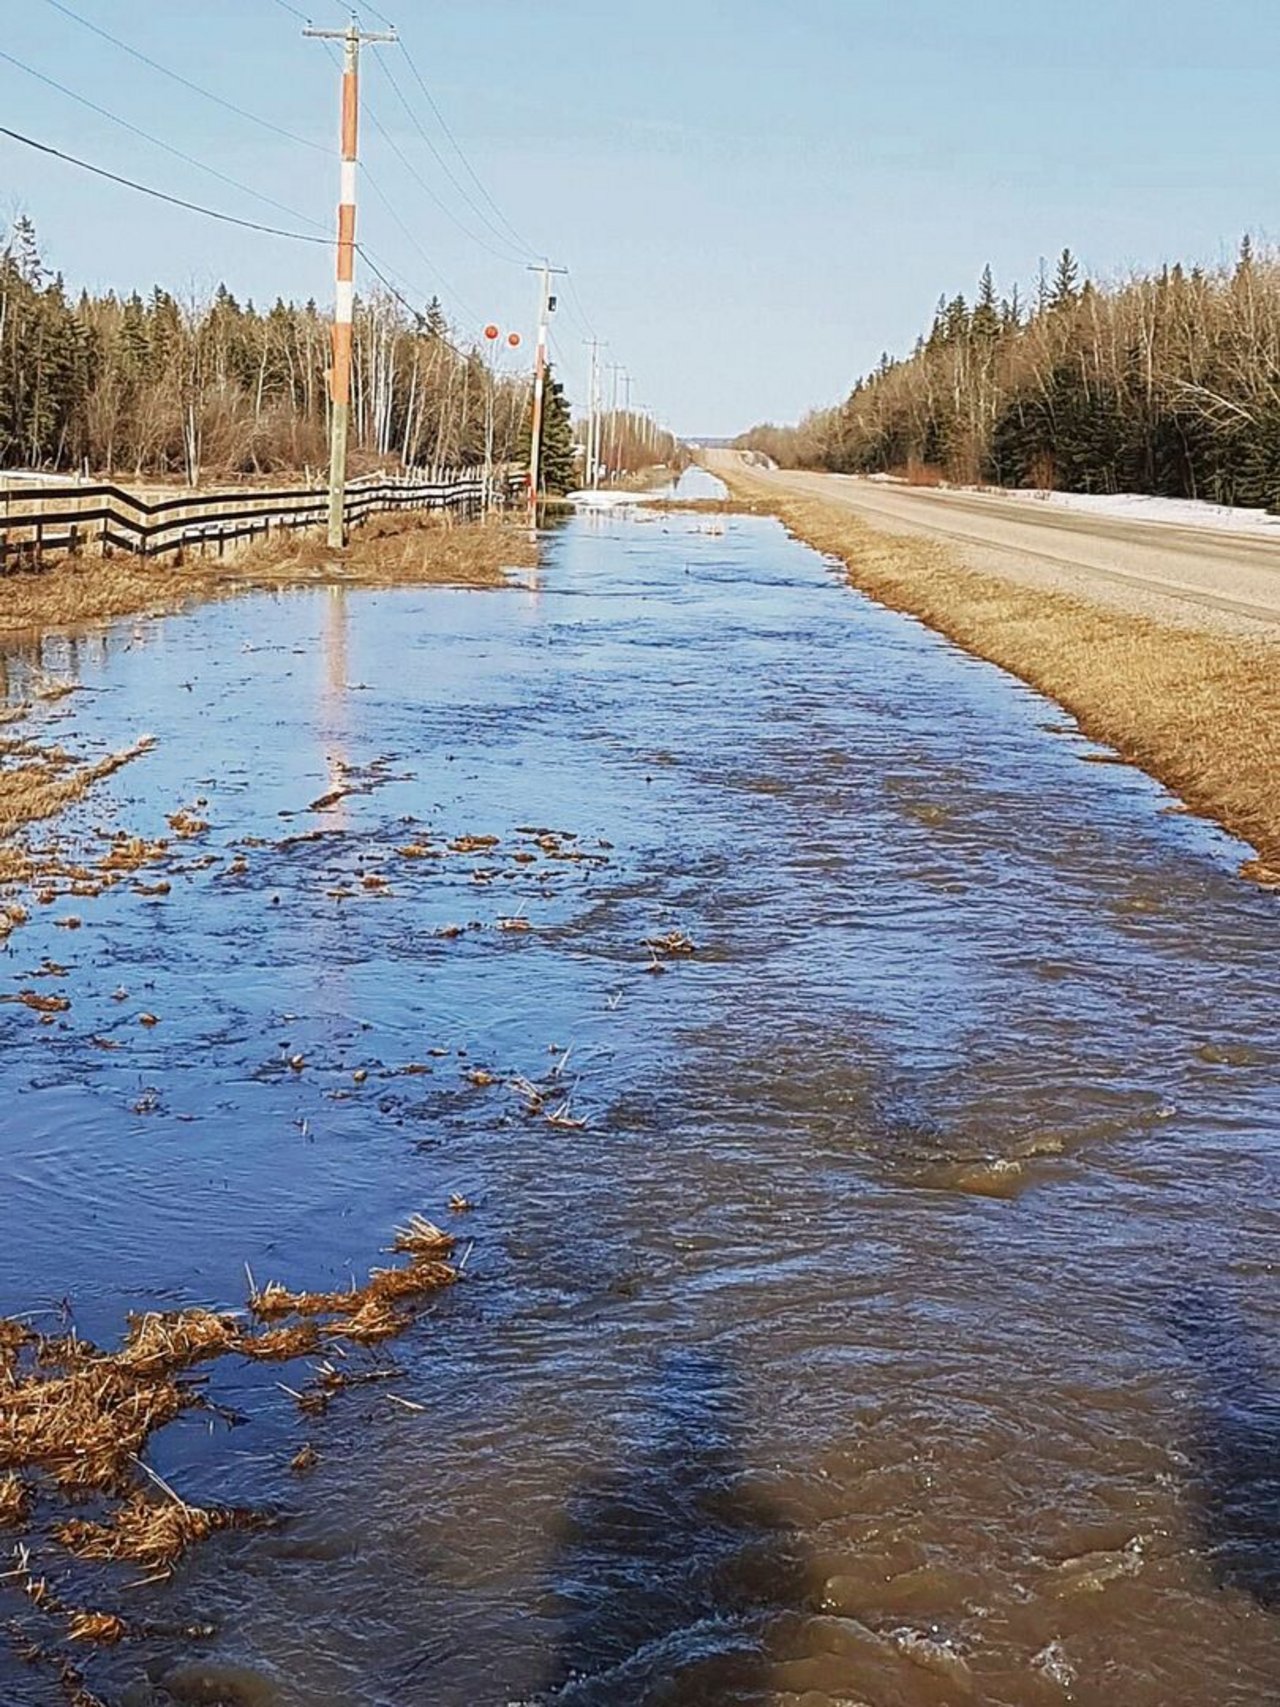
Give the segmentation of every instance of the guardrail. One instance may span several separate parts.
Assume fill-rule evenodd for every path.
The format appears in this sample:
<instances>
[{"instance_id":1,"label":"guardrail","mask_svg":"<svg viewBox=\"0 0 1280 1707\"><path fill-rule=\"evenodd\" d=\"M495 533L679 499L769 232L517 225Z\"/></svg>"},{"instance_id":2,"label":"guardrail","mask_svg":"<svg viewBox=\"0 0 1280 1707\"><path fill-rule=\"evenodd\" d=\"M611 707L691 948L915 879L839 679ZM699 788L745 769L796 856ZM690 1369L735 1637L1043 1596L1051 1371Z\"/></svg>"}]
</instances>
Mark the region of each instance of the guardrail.
<instances>
[{"instance_id":1,"label":"guardrail","mask_svg":"<svg viewBox=\"0 0 1280 1707\"><path fill-rule=\"evenodd\" d=\"M106 557L119 550L145 558L195 551L223 555L229 543L267 536L275 529L296 529L323 525L329 512L327 488L196 494L148 501L113 485L39 487L0 493L0 569L41 566L46 553L76 555L96 545ZM436 470L431 477L382 476L348 485L344 508L346 527L358 527L373 514L406 510L440 510L475 518L486 506L485 478L482 469ZM522 477L505 473L495 480L491 502L509 502Z\"/></svg>"}]
</instances>

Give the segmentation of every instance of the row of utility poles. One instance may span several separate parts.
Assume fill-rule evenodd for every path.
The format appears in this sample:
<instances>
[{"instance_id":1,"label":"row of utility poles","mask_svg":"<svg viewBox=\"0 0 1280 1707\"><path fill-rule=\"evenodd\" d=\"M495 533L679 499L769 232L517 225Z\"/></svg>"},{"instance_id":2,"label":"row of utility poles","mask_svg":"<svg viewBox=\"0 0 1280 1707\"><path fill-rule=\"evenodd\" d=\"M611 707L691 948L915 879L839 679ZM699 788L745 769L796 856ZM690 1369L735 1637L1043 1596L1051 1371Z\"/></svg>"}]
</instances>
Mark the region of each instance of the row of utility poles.
<instances>
[{"instance_id":1,"label":"row of utility poles","mask_svg":"<svg viewBox=\"0 0 1280 1707\"><path fill-rule=\"evenodd\" d=\"M657 424L648 413L632 413L631 394L634 380L621 363L601 363L600 352L608 346L596 336L585 341L590 354L587 430L584 449L586 481L590 489L598 489L603 473L617 465L623 435L639 440L647 452L656 452L661 434ZM607 412L603 407L602 375L605 371L611 376L611 404ZM625 395L620 409L620 389Z\"/></svg>"},{"instance_id":2,"label":"row of utility poles","mask_svg":"<svg viewBox=\"0 0 1280 1707\"><path fill-rule=\"evenodd\" d=\"M336 258L336 287L330 386L330 466L327 544L336 550L345 544L344 511L350 413L356 241L356 181L358 154L359 60L362 46L398 42L397 31L361 31L354 19L345 30L305 27L304 37L344 43L341 94L341 157ZM557 305L551 280L567 275L567 270L544 261L528 267L540 277L540 289L527 498L531 517L536 521L544 431L550 317ZM587 465L589 484L598 486L601 467L610 465L616 444L603 444L599 361L600 341L592 338ZM626 413L629 418L632 379L618 363L608 364L613 381L608 433L613 433L619 414L619 377L626 392Z\"/></svg>"}]
</instances>

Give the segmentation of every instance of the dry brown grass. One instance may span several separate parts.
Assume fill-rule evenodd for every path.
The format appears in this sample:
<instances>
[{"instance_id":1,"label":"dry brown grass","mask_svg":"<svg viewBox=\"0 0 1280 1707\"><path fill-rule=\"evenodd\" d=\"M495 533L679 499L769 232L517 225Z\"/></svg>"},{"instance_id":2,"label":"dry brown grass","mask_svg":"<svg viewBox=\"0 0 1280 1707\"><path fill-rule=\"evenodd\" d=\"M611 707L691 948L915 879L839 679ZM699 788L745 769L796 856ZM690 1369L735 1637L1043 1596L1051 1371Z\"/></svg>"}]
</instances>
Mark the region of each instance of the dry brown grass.
<instances>
[{"instance_id":1,"label":"dry brown grass","mask_svg":"<svg viewBox=\"0 0 1280 1707\"><path fill-rule=\"evenodd\" d=\"M106 558L90 553L53 560L43 570L6 573L0 581L0 635L73 629L139 612L164 612L194 601L229 596L257 587L321 584L372 585L437 584L496 588L508 584L507 570L536 565L536 548L527 530L502 519L481 523L458 522L434 512L378 516L354 533L345 552L333 553L316 533L283 533L222 560L190 555L180 566L171 558L145 562L123 553Z\"/></svg>"},{"instance_id":2,"label":"dry brown grass","mask_svg":"<svg viewBox=\"0 0 1280 1707\"><path fill-rule=\"evenodd\" d=\"M456 1269L442 1259L455 1241L418 1215L396 1234L395 1246L410 1259L400 1266L374 1270L365 1285L331 1293L292 1292L279 1285L251 1289L250 1313L273 1324L260 1330L234 1315L196 1308L132 1317L120 1348L106 1352L73 1336L41 1337L21 1322L0 1320L0 1528L22 1529L44 1503L95 1497L103 1507L91 1518L71 1516L49 1530L52 1540L79 1560L134 1563L153 1577L165 1577L189 1546L218 1531L262 1521L237 1510L206 1510L187 1504L142 1462L151 1435L206 1401L197 1369L229 1355L286 1361L310 1354L324 1342L374 1343L402 1334L427 1296L457 1279ZM39 1611L55 1615L68 1611L23 1558L9 1576ZM116 1641L121 1633L109 1614L83 1614L71 1635L80 1640ZM362 1376L323 1364L314 1389L315 1409Z\"/></svg>"},{"instance_id":3,"label":"dry brown grass","mask_svg":"<svg viewBox=\"0 0 1280 1707\"><path fill-rule=\"evenodd\" d=\"M762 500L741 498L720 498L660 499L646 501L643 507L644 512L665 513L682 513L716 515L745 514L771 514L770 504Z\"/></svg>"},{"instance_id":4,"label":"dry brown grass","mask_svg":"<svg viewBox=\"0 0 1280 1707\"><path fill-rule=\"evenodd\" d=\"M206 1510L172 1498L161 1501L138 1489L112 1511L104 1522L72 1518L54 1527L53 1538L73 1556L86 1561L127 1562L141 1567L151 1576L162 1580L188 1549L218 1531L264 1526L267 1520L258 1514L235 1510ZM95 1639L118 1640L110 1626ZM82 1640L90 1634L87 1630L80 1631Z\"/></svg>"},{"instance_id":5,"label":"dry brown grass","mask_svg":"<svg viewBox=\"0 0 1280 1707\"><path fill-rule=\"evenodd\" d=\"M151 749L155 740L149 736L99 760L80 764L60 748L0 740L0 836L8 836L24 825L51 817L84 796L91 787ZM13 765L4 761L14 756L22 761ZM0 869L0 882L5 881L6 873Z\"/></svg>"},{"instance_id":6,"label":"dry brown grass","mask_svg":"<svg viewBox=\"0 0 1280 1707\"><path fill-rule=\"evenodd\" d=\"M498 588L509 584L508 569L534 567L538 552L528 530L501 519L480 523L459 523L433 512L376 517L354 534L345 553L334 553L318 535L287 535L247 551L223 570L225 581L267 586L319 583L366 586L434 584Z\"/></svg>"},{"instance_id":7,"label":"dry brown grass","mask_svg":"<svg viewBox=\"0 0 1280 1707\"><path fill-rule=\"evenodd\" d=\"M87 554L55 560L41 571L7 572L0 581L0 635L74 629L138 612L173 609L195 593L208 597L218 590L204 575L174 568L171 562L143 561L123 554L107 558Z\"/></svg>"},{"instance_id":8,"label":"dry brown grass","mask_svg":"<svg viewBox=\"0 0 1280 1707\"><path fill-rule=\"evenodd\" d=\"M918 617L975 655L994 662L1069 709L1086 735L1107 744L1170 788L1193 810L1218 821L1257 850L1260 859L1245 866L1246 874L1265 881L1280 878L1280 644L1176 627L965 569L945 546L875 530L845 510L816 499L779 498L768 506L799 539L846 562L852 584L889 607ZM729 485L759 498L767 493L748 472L726 474Z\"/></svg>"},{"instance_id":9,"label":"dry brown grass","mask_svg":"<svg viewBox=\"0 0 1280 1707\"><path fill-rule=\"evenodd\" d=\"M12 1472L0 1476L0 1530L18 1528L24 1525L29 1515L32 1503L32 1495L29 1486Z\"/></svg>"},{"instance_id":10,"label":"dry brown grass","mask_svg":"<svg viewBox=\"0 0 1280 1707\"><path fill-rule=\"evenodd\" d=\"M0 944L29 917L27 897L46 905L61 895L92 897L122 881L126 873L167 857L167 845L117 836L107 855L90 863L70 857L55 844L39 845L24 833L31 825L49 818L85 796L93 786L145 753L153 744L150 736L93 762L78 759L60 747L28 738L0 736ZM39 1011L53 1013L52 999L29 993L14 998Z\"/></svg>"}]
</instances>

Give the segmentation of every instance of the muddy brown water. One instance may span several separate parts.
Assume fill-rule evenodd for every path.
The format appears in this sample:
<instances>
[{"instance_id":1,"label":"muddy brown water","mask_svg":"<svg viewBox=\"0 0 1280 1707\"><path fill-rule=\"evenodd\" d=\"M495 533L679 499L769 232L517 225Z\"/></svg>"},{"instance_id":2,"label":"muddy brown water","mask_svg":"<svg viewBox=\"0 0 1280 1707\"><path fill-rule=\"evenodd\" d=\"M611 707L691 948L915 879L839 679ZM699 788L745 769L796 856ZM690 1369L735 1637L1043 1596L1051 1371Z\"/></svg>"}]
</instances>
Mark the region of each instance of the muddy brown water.
<instances>
[{"instance_id":1,"label":"muddy brown water","mask_svg":"<svg viewBox=\"0 0 1280 1707\"><path fill-rule=\"evenodd\" d=\"M1274 1701L1280 1681L1280 1395L1275 1268L1280 902L1236 880L1241 847L1185 815L1137 771L1078 762L1087 747L1037 695L847 589L836 570L763 518L579 516L550 537L537 583L505 595L428 590L264 595L44 647L43 667L74 673L84 689L50 709L51 727L85 749L154 731L156 750L113 780L64 827L164 830L164 813L204 797L209 833L185 848L169 894L54 903L10 940L2 980L15 991L49 954L73 1007L53 1024L2 1005L0 1314L33 1311L109 1342L131 1309L240 1302L247 1260L257 1277L330 1288L367 1271L399 1218L468 1197L466 1278L382 1355L398 1372L305 1421L277 1383L302 1384L307 1367L214 1370L211 1389L240 1427L189 1416L153 1442L153 1463L189 1500L270 1505L284 1519L273 1533L217 1537L162 1588L93 1578L90 1596L158 1632L84 1663L108 1702L243 1702L262 1707L722 1704L1218 1707ZM511 1076L547 1082L582 1130L528 1118ZM0 1700L43 1704L54 1686L0 1650ZM498 848L411 861L398 846L490 833ZM645 937L684 930L699 950L651 974ZM304 1438L320 1456L305 1480L286 1469ZM21 695L32 660L11 657L9 693ZM194 1621L214 1627L203 1643L163 1634ZM531 831L571 832L549 855Z\"/></svg>"}]
</instances>

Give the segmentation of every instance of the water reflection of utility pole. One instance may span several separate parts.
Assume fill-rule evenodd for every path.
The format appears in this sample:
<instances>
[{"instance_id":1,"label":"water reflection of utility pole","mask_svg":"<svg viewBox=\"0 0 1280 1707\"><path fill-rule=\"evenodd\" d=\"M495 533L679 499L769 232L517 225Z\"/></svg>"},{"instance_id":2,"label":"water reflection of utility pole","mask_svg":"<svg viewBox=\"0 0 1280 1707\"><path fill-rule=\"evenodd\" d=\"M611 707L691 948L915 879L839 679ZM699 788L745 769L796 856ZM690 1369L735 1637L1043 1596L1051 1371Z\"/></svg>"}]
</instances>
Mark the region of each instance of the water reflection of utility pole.
<instances>
[{"instance_id":1,"label":"water reflection of utility pole","mask_svg":"<svg viewBox=\"0 0 1280 1707\"><path fill-rule=\"evenodd\" d=\"M325 666L323 701L325 714L323 721L329 792L340 793L347 785L348 775L345 745L348 684L348 607L345 587L329 588L326 606L324 642ZM348 827L344 797L334 803L333 809L341 828Z\"/></svg>"}]
</instances>

